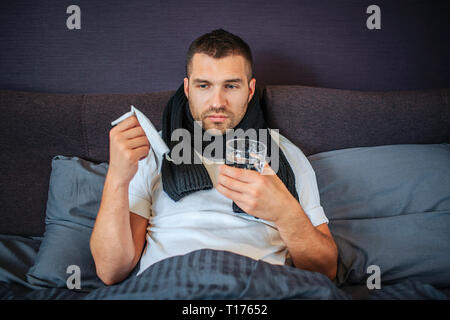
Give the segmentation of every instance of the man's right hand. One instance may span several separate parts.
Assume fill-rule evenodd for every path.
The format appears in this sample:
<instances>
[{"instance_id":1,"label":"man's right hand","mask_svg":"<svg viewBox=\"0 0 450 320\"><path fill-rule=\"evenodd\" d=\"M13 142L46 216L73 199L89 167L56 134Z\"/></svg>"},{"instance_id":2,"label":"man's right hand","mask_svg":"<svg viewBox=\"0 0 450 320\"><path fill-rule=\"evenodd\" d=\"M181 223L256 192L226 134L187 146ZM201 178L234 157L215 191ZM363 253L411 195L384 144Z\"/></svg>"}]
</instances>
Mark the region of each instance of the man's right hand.
<instances>
[{"instance_id":1,"label":"man's right hand","mask_svg":"<svg viewBox=\"0 0 450 320\"><path fill-rule=\"evenodd\" d=\"M143 159L148 155L151 146L146 136L144 131L137 120L136 116L132 116L123 121L110 130L110 160L108 174L113 178L116 183L123 184L129 184L136 173L138 169L138 161Z\"/></svg>"}]
</instances>

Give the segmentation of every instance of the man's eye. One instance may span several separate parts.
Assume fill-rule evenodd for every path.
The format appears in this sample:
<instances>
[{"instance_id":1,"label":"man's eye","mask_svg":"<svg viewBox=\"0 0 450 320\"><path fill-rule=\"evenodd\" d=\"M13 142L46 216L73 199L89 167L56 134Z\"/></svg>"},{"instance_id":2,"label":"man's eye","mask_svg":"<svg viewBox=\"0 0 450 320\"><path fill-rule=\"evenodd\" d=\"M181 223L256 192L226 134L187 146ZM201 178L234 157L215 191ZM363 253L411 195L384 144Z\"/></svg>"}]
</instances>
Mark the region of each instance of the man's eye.
<instances>
[{"instance_id":1,"label":"man's eye","mask_svg":"<svg viewBox=\"0 0 450 320\"><path fill-rule=\"evenodd\" d=\"M235 85L227 85L226 87L230 89L234 89L238 87Z\"/></svg>"},{"instance_id":2,"label":"man's eye","mask_svg":"<svg viewBox=\"0 0 450 320\"><path fill-rule=\"evenodd\" d=\"M209 86L206 84L202 84L198 86L201 87L199 88L205 89Z\"/></svg>"}]
</instances>

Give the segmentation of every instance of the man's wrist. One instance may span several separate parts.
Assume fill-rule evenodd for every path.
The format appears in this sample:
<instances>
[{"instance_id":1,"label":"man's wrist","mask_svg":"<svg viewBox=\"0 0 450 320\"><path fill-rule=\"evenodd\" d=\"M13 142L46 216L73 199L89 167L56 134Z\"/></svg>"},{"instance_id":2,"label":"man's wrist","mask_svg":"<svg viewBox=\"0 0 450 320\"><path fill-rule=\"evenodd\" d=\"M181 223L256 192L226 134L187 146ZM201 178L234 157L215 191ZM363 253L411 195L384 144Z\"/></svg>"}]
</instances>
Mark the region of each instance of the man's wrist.
<instances>
[{"instance_id":1,"label":"man's wrist","mask_svg":"<svg viewBox=\"0 0 450 320\"><path fill-rule=\"evenodd\" d=\"M274 222L277 225L278 229L282 229L290 227L294 224L301 218L304 213L302 208L300 204L298 202L297 204L287 210L283 211Z\"/></svg>"},{"instance_id":2,"label":"man's wrist","mask_svg":"<svg viewBox=\"0 0 450 320\"><path fill-rule=\"evenodd\" d=\"M107 185L111 188L115 190L125 189L128 190L130 182L131 181L125 180L121 177L116 175L110 169L107 173L105 180L105 185Z\"/></svg>"}]
</instances>

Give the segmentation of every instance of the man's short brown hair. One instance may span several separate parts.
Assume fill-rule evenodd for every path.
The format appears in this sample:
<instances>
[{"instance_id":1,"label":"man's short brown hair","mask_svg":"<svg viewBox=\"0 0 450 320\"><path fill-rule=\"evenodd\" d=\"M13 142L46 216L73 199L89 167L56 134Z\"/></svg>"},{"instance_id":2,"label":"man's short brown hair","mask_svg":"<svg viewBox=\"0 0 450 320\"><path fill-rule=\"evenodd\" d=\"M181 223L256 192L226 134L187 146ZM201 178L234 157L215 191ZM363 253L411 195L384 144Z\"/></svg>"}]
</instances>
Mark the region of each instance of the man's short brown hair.
<instances>
[{"instance_id":1,"label":"man's short brown hair","mask_svg":"<svg viewBox=\"0 0 450 320\"><path fill-rule=\"evenodd\" d=\"M189 77L192 60L193 56L197 53L204 53L211 57L218 59L232 55L239 55L243 56L247 63L248 67L247 76L248 80L252 79L253 60L251 50L247 43L239 37L222 29L217 29L201 36L192 42L188 50L186 61L186 75Z\"/></svg>"}]
</instances>

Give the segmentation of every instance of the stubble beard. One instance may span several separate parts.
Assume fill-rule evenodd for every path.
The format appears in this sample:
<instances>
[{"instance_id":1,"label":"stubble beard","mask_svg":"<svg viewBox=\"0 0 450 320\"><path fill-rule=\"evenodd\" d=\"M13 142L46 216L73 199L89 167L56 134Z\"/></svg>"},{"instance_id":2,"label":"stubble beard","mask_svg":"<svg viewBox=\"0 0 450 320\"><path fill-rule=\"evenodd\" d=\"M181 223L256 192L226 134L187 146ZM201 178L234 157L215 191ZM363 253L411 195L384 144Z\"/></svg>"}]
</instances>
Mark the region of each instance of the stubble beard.
<instances>
[{"instance_id":1,"label":"stubble beard","mask_svg":"<svg viewBox=\"0 0 450 320\"><path fill-rule=\"evenodd\" d=\"M246 103L241 110L245 110L245 112L237 118L235 114L231 112L227 111L222 107L216 108L210 108L199 116L193 116L195 121L201 121L203 130L209 130L208 132L213 135L221 135L225 134L227 129L233 129L241 120L244 116L248 106ZM229 117L223 122L217 122L211 121L208 117L215 114L227 115L225 116ZM188 105L195 107L191 100ZM191 110L191 114L193 114L192 109Z\"/></svg>"}]
</instances>

